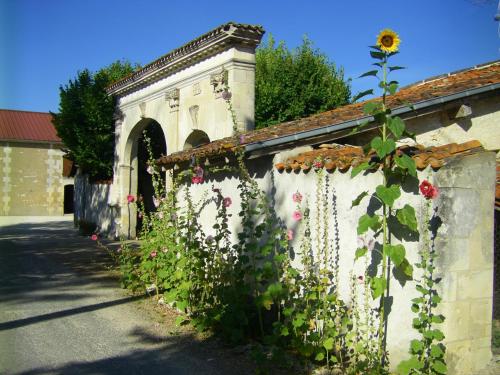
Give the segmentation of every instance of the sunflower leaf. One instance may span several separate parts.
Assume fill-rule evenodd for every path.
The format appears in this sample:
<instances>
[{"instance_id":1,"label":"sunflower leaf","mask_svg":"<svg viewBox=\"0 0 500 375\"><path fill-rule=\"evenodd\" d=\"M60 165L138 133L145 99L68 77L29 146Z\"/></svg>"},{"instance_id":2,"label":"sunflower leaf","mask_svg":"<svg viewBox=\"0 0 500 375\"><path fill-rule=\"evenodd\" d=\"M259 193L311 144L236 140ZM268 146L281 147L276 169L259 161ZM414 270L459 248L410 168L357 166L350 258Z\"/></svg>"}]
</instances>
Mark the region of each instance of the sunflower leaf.
<instances>
[{"instance_id":1,"label":"sunflower leaf","mask_svg":"<svg viewBox=\"0 0 500 375\"><path fill-rule=\"evenodd\" d=\"M370 51L370 53L371 57L379 60L383 60L385 58L386 54L382 52L372 51Z\"/></svg>"},{"instance_id":2,"label":"sunflower leaf","mask_svg":"<svg viewBox=\"0 0 500 375\"><path fill-rule=\"evenodd\" d=\"M364 91L363 91L357 94L352 100L354 102L355 102L361 98L368 95L373 95L373 89L368 90Z\"/></svg>"},{"instance_id":3,"label":"sunflower leaf","mask_svg":"<svg viewBox=\"0 0 500 375\"><path fill-rule=\"evenodd\" d=\"M405 67L399 66L391 66L390 68L389 66L389 71L391 72L397 70L406 69Z\"/></svg>"},{"instance_id":4,"label":"sunflower leaf","mask_svg":"<svg viewBox=\"0 0 500 375\"><path fill-rule=\"evenodd\" d=\"M376 78L378 71L379 70L373 70L366 72L359 76L358 78L361 78L369 76L375 76Z\"/></svg>"},{"instance_id":5,"label":"sunflower leaf","mask_svg":"<svg viewBox=\"0 0 500 375\"><path fill-rule=\"evenodd\" d=\"M374 49L378 51L381 51L381 48L379 46L375 45L374 46L370 46L368 47Z\"/></svg>"}]
</instances>

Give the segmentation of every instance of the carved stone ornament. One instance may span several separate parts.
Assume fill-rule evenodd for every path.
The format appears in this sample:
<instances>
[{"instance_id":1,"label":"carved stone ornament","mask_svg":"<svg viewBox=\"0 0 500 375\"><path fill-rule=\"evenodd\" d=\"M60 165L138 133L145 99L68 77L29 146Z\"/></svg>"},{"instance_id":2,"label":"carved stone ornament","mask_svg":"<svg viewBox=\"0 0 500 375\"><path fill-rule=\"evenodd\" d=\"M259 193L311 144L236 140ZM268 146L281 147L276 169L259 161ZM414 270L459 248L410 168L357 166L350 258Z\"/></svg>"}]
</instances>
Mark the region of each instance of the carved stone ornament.
<instances>
[{"instance_id":1,"label":"carved stone ornament","mask_svg":"<svg viewBox=\"0 0 500 375\"><path fill-rule=\"evenodd\" d=\"M178 87L170 90L165 94L165 100L168 101L172 112L178 110L179 106L179 96L180 96Z\"/></svg>"},{"instance_id":2,"label":"carved stone ornament","mask_svg":"<svg viewBox=\"0 0 500 375\"><path fill-rule=\"evenodd\" d=\"M228 74L227 70L223 69L218 73L211 74L210 78L210 82L213 87L213 90L217 98L221 97L223 92L226 90L226 86L228 81Z\"/></svg>"},{"instance_id":3,"label":"carved stone ornament","mask_svg":"<svg viewBox=\"0 0 500 375\"><path fill-rule=\"evenodd\" d=\"M199 107L198 105L194 105L189 108L189 110L192 122L192 128L194 129L198 129L198 117Z\"/></svg>"},{"instance_id":4,"label":"carved stone ornament","mask_svg":"<svg viewBox=\"0 0 500 375\"><path fill-rule=\"evenodd\" d=\"M192 88L193 97L194 96L201 94L201 90L200 83L195 83Z\"/></svg>"}]
</instances>

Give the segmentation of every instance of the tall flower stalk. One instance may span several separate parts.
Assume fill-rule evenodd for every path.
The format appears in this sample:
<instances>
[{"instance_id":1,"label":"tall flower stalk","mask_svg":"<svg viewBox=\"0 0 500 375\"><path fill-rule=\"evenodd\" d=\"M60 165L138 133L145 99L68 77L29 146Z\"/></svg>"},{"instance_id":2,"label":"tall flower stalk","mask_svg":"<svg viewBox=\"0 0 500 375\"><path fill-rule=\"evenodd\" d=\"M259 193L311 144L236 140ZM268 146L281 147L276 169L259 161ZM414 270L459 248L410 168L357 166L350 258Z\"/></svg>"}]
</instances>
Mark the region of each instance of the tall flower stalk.
<instances>
[{"instance_id":1,"label":"tall flower stalk","mask_svg":"<svg viewBox=\"0 0 500 375\"><path fill-rule=\"evenodd\" d=\"M393 244L389 222L394 217L406 230L416 232L417 227L414 209L409 204L399 209L395 209L395 203L400 198L402 181L408 176L416 177L416 167L414 161L407 155L396 149L396 141L403 137L409 135L401 118L393 116L388 105L388 97L396 93L398 86L398 82L389 80L390 73L403 67L389 65L390 58L398 52L400 40L398 35L391 30L386 29L381 32L377 39L377 45L371 47L370 55L376 61L373 65L378 68L365 73L360 77L375 76L379 81L379 86L382 90L382 100L368 101L363 108L364 113L373 117L355 130L357 131L375 121L378 125L378 135L373 137L365 154L367 161L353 168L351 175L353 178L360 173L368 170L375 171L380 170L382 175L382 183L376 187L375 193L371 194L367 191L363 191L352 203L353 207L359 205L365 197L370 196L380 203L381 208L373 214L368 213L360 217L357 230L358 235L363 235L371 230L374 237L379 239L376 246L371 250L372 256L378 256L382 259L375 275L370 276L369 281L373 299L379 299L378 350L378 354L382 369L387 367L386 335L388 319L386 308L386 302L390 293L391 269L395 267L408 277L412 277L413 269L406 257L406 250L403 244ZM369 250L367 246L362 246L356 250L356 259L367 254ZM373 90L368 90L360 94L356 99L368 94L373 94Z\"/></svg>"}]
</instances>

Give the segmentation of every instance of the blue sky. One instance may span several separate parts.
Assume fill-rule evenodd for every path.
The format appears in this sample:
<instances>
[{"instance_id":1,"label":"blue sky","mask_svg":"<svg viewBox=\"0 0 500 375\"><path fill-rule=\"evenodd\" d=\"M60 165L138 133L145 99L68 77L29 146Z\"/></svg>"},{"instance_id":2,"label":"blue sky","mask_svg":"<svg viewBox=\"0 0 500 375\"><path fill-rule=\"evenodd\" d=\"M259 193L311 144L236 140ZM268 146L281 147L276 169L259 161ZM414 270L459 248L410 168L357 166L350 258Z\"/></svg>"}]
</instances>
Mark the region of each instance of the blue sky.
<instances>
[{"instance_id":1,"label":"blue sky","mask_svg":"<svg viewBox=\"0 0 500 375\"><path fill-rule=\"evenodd\" d=\"M402 40L401 53L392 60L394 64L406 66L408 70L400 71L393 77L404 85L436 75L500 59L500 42L498 24L494 20L499 0L359 0L355 1L329 0L289 1L273 0L234 1L118 0L0 0L0 108L40 111L58 111L59 86L74 78L78 70L86 68L94 71L118 59L126 59L143 65L221 24L231 21L261 25L278 40L284 40L289 47L298 46L305 34L336 64L344 68L346 78L355 78L365 71L370 70L370 60L367 46L374 44L376 36L382 28L391 28L398 32ZM352 80L353 93L372 87L375 83L372 78Z\"/></svg>"}]
</instances>

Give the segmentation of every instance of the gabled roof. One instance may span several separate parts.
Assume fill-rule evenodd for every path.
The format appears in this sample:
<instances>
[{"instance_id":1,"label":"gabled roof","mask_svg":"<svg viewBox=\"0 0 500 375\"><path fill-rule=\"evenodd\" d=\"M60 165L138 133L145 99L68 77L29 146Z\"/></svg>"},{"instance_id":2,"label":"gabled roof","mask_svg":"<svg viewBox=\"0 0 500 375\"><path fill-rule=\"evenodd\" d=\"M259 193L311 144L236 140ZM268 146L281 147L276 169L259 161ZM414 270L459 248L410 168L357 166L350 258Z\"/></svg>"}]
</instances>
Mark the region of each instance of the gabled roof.
<instances>
[{"instance_id":1,"label":"gabled roof","mask_svg":"<svg viewBox=\"0 0 500 375\"><path fill-rule=\"evenodd\" d=\"M48 113L0 109L0 140L5 141L43 142L44 143L62 143L61 139L58 137L54 126L52 123L52 115Z\"/></svg>"},{"instance_id":2,"label":"gabled roof","mask_svg":"<svg viewBox=\"0 0 500 375\"><path fill-rule=\"evenodd\" d=\"M242 145L247 153L260 152L266 149L270 150L300 142L314 144L338 138L337 134L346 135L355 127L367 120L374 119L362 113L365 102L347 105L306 118L292 121L246 133L240 136L238 143L235 137L224 138L196 148L171 154L158 159L159 164L163 165L167 168L172 168L175 164L185 162L197 158L201 159L224 155L233 151L238 144ZM403 88L395 94L387 98L389 108L396 114L401 116L415 114L430 108L477 95L487 93L500 93L500 60L452 73L431 78ZM409 108L408 104L412 104L413 108Z\"/></svg>"}]
</instances>

